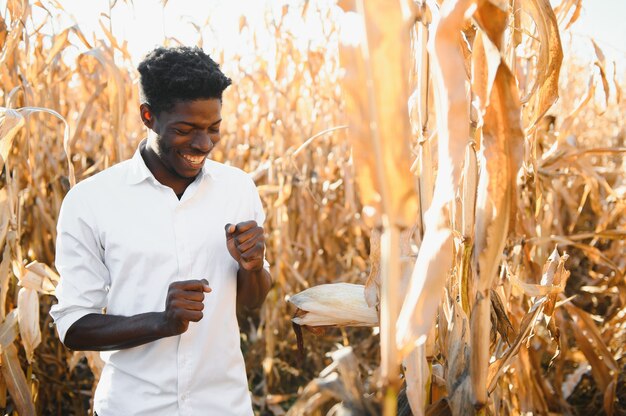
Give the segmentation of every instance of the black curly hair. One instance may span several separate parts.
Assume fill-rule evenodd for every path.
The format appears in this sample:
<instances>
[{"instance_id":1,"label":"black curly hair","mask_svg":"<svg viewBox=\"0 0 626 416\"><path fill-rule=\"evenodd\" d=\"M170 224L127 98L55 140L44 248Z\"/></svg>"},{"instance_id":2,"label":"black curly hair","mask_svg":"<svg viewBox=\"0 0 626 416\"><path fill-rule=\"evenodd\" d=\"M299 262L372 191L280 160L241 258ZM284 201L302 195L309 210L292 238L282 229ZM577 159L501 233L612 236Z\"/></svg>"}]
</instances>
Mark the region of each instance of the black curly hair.
<instances>
[{"instance_id":1,"label":"black curly hair","mask_svg":"<svg viewBox=\"0 0 626 416\"><path fill-rule=\"evenodd\" d=\"M177 102L211 98L216 98L221 100L223 91L231 84L231 80L222 73L218 64L198 47L186 47L157 47L144 58L137 68L140 74L140 98L143 103L147 103L157 116L162 111L169 111Z\"/></svg>"}]
</instances>

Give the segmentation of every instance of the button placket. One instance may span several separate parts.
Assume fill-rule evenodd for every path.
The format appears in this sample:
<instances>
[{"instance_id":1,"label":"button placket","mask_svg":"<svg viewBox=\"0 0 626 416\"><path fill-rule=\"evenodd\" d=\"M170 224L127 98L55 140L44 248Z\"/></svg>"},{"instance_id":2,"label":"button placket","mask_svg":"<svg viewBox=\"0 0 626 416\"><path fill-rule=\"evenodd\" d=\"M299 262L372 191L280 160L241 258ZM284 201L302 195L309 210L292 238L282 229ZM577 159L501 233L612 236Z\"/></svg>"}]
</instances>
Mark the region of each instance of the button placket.
<instances>
[{"instance_id":1,"label":"button placket","mask_svg":"<svg viewBox=\"0 0 626 416\"><path fill-rule=\"evenodd\" d=\"M173 208L173 223L175 239L175 248L178 266L178 272L176 280L186 280L184 276L186 272L186 264L184 258L184 241L181 220L180 204L176 200L176 204ZM177 377L178 399L179 409L183 408L184 402L182 394L185 389L185 377L184 373L185 363L183 336L179 334L178 338L177 359L178 374Z\"/></svg>"},{"instance_id":2,"label":"button placket","mask_svg":"<svg viewBox=\"0 0 626 416\"><path fill-rule=\"evenodd\" d=\"M194 279L193 272L193 265L191 257L189 253L189 243L186 237L188 233L185 215L185 208L186 204L183 202L176 205L174 219L176 238L176 249L179 266L179 280L187 280ZM181 412L188 406L189 394L188 390L190 381L189 379L191 372L191 364L189 354L189 343L183 333L179 338L178 351L178 377L179 407Z\"/></svg>"}]
</instances>

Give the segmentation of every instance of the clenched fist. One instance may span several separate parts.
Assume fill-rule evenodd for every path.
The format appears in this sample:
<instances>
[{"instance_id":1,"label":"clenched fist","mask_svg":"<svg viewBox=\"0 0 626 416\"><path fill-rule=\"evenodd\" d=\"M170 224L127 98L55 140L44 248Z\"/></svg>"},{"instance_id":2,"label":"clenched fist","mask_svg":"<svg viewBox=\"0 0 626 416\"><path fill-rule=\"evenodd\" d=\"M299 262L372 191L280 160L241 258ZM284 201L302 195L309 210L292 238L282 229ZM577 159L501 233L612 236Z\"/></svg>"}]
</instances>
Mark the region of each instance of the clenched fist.
<instances>
[{"instance_id":1,"label":"clenched fist","mask_svg":"<svg viewBox=\"0 0 626 416\"><path fill-rule=\"evenodd\" d=\"M179 335L187 330L190 322L197 322L203 317L204 299L205 293L212 292L206 279L200 280L193 280L173 282L169 285L166 301L166 307L164 313L165 327L167 332L171 335Z\"/></svg>"},{"instance_id":2,"label":"clenched fist","mask_svg":"<svg viewBox=\"0 0 626 416\"><path fill-rule=\"evenodd\" d=\"M225 226L226 234L227 247L230 254L238 263L244 269L248 271L257 271L263 269L263 264L265 248L265 240L263 228L257 225L256 221L252 220L235 224L228 224Z\"/></svg>"}]
</instances>

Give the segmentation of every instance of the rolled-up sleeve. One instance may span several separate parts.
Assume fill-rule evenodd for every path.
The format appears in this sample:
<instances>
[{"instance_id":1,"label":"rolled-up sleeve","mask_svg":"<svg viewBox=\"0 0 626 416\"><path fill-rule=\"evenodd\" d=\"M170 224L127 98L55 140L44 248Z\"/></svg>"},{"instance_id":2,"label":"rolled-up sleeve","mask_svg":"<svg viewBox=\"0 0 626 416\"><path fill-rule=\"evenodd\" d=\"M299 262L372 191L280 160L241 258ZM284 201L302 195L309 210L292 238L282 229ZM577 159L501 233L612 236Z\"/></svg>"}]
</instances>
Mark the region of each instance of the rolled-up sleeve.
<instances>
[{"instance_id":1,"label":"rolled-up sleeve","mask_svg":"<svg viewBox=\"0 0 626 416\"><path fill-rule=\"evenodd\" d=\"M66 334L71 325L84 316L91 313L102 313L107 304L107 297L110 280L109 272L104 263L104 251L100 239L96 219L88 205L86 199L87 195L76 188L81 188L79 184L67 194L62 204L57 225L56 257L55 264L61 278L56 288L56 296L58 303L52 306L50 313L55 322L60 339L64 343Z\"/></svg>"}]
</instances>

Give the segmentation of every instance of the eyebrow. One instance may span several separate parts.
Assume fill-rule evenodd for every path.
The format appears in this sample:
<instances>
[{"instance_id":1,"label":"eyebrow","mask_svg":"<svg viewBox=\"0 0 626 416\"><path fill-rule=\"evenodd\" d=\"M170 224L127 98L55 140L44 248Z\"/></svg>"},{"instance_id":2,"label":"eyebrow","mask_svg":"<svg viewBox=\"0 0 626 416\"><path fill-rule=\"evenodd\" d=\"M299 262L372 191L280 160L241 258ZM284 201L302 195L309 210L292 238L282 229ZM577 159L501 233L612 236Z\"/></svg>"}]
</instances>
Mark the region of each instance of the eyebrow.
<instances>
[{"instance_id":1,"label":"eyebrow","mask_svg":"<svg viewBox=\"0 0 626 416\"><path fill-rule=\"evenodd\" d=\"M189 126L195 128L201 128L201 126L195 123L184 121L178 121L171 124L174 125L181 125L181 124ZM220 119L214 122L210 125L208 126L210 127L214 126L218 124L222 121L221 117Z\"/></svg>"}]
</instances>

